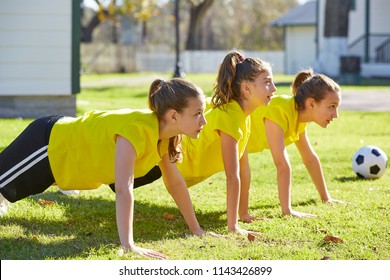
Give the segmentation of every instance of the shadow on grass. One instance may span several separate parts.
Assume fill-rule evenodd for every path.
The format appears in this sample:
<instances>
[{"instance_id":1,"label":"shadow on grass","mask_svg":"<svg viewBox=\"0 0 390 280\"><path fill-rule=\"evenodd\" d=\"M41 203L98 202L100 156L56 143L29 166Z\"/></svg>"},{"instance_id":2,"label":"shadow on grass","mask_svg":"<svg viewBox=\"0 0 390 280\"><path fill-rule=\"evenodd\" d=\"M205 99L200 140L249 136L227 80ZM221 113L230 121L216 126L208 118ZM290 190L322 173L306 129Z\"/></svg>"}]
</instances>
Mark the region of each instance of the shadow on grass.
<instances>
[{"instance_id":1,"label":"shadow on grass","mask_svg":"<svg viewBox=\"0 0 390 280\"><path fill-rule=\"evenodd\" d=\"M103 197L91 198L67 196L52 191L28 198L37 201L41 199L54 202L63 208L63 215L60 220L38 216L19 217L15 218L9 215L1 218L0 225L18 228L18 234L14 237L0 238L0 259L32 259L36 260L49 259L64 259L87 258L90 253L109 248L119 247L119 239L116 222L115 211L115 202ZM134 207L134 238L136 243L172 239L185 236L189 231L185 221L176 207L166 207L150 203L141 202L136 200ZM211 212L204 213L196 212L199 222L205 229L213 231L217 228L225 229L225 221L219 218L225 213ZM166 213L170 214L174 217L167 219ZM47 210L50 211L50 205L46 205Z\"/></svg>"},{"instance_id":2,"label":"shadow on grass","mask_svg":"<svg viewBox=\"0 0 390 280\"><path fill-rule=\"evenodd\" d=\"M348 177L337 177L333 179L340 182L353 182L367 180L367 179L362 178L355 176L352 176Z\"/></svg>"},{"instance_id":3,"label":"shadow on grass","mask_svg":"<svg viewBox=\"0 0 390 280\"><path fill-rule=\"evenodd\" d=\"M264 204L253 207L250 207L250 210L260 210L268 212L267 214L266 212L266 218L273 218L277 217L281 218L284 217L280 211L279 213L280 205L279 203L274 203L272 204ZM304 206L317 205L319 201L313 198L309 198L309 199L303 201L299 201L292 203L292 207ZM272 214L267 210L277 211L277 214Z\"/></svg>"}]
</instances>

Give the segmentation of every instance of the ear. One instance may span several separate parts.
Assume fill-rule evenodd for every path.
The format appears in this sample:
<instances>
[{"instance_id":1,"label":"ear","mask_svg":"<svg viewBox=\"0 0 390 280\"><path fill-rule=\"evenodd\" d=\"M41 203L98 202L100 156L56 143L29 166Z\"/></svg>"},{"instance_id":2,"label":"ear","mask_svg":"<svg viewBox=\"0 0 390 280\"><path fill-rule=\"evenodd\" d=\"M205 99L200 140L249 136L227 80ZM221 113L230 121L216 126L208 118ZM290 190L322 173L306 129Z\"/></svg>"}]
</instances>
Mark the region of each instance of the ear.
<instances>
[{"instance_id":1,"label":"ear","mask_svg":"<svg viewBox=\"0 0 390 280\"><path fill-rule=\"evenodd\" d=\"M176 110L172 109L170 109L167 113L167 118L169 122L176 122L178 119L178 112Z\"/></svg>"},{"instance_id":2,"label":"ear","mask_svg":"<svg viewBox=\"0 0 390 280\"><path fill-rule=\"evenodd\" d=\"M315 101L313 98L308 98L305 103L305 107L310 110L313 109L316 102Z\"/></svg>"},{"instance_id":3,"label":"ear","mask_svg":"<svg viewBox=\"0 0 390 280\"><path fill-rule=\"evenodd\" d=\"M251 90L250 85L248 82L244 81L241 84L241 92L246 95L250 95L251 94Z\"/></svg>"}]
</instances>

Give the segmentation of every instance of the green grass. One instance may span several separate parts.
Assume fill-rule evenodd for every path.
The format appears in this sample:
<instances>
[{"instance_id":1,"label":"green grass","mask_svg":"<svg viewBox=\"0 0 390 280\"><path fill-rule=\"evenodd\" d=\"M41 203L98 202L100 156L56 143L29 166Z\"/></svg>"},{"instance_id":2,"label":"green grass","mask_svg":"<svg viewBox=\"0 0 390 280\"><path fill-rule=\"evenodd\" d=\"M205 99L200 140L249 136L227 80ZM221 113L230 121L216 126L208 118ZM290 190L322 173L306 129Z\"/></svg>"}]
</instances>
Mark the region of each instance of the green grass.
<instances>
[{"instance_id":1,"label":"green grass","mask_svg":"<svg viewBox=\"0 0 390 280\"><path fill-rule=\"evenodd\" d=\"M390 155L390 116L389 112L379 113L341 111L339 118L326 129L313 125L308 126L309 137L321 160L331 196L349 203L344 205L322 204L294 146L289 146L288 150L293 168L292 201L295 210L317 214L317 219L299 219L281 216L277 192L275 169L269 151L258 154L251 154L252 180L250 199L250 214L268 219L250 224L239 223L241 227L261 232L254 242L249 242L246 237L228 234L226 229L225 180L223 173L218 173L204 182L191 188L190 192L199 222L205 229L223 234L227 237L218 239L207 236L203 238L187 237L189 231L175 204L165 189L161 180L136 190L134 237L138 245L160 251L168 255L170 259L233 260L261 259L272 260L317 260L327 257L333 260L390 260L390 171L378 180L358 180L351 168L351 159L354 152L363 145L370 144L377 145ZM96 190L82 192L78 197L61 195L54 186L42 194L28 198L11 205L8 215L0 218L0 259L143 259L139 256L130 254L118 257L119 243L115 219L115 196L106 185ZM82 77L83 90L77 97L78 114L93 109L111 109L125 107L141 108L145 106L149 83L156 77L170 78L169 74L144 74L88 75ZM0 150L4 149L26 126L32 120L16 120L0 119ZM209 96L215 76L206 73L186 77L200 85ZM275 81L283 81L278 92L288 92L287 81L292 80L291 76L276 76ZM323 239L326 234L339 236L345 243L326 243ZM389 86L369 86L353 87L357 90L373 89L384 90ZM38 203L40 199L54 201L54 205L42 205ZM174 220L164 219L164 213L174 214Z\"/></svg>"}]
</instances>

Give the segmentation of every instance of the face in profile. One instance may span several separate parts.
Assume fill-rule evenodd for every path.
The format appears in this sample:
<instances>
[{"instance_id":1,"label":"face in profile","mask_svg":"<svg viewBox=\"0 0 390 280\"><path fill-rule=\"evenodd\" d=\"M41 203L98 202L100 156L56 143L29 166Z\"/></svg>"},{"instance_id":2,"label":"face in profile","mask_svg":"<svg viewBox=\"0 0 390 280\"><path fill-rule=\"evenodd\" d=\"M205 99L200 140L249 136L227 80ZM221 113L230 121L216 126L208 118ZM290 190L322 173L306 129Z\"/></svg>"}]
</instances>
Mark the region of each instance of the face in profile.
<instances>
[{"instance_id":1,"label":"face in profile","mask_svg":"<svg viewBox=\"0 0 390 280\"><path fill-rule=\"evenodd\" d=\"M313 108L313 112L314 122L321 126L321 127L326 128L331 122L334 119L338 117L338 108L341 102L341 96L340 92L333 91L329 91L326 95L324 99L323 99L319 102L314 102Z\"/></svg>"},{"instance_id":2,"label":"face in profile","mask_svg":"<svg viewBox=\"0 0 390 280\"><path fill-rule=\"evenodd\" d=\"M207 123L204 116L205 104L205 99L204 95L200 95L199 97L195 98L190 98L188 101L188 106L181 111L178 115L178 127L182 134L186 135L192 138L198 138L202 130L203 126Z\"/></svg>"},{"instance_id":3,"label":"face in profile","mask_svg":"<svg viewBox=\"0 0 390 280\"><path fill-rule=\"evenodd\" d=\"M257 106L267 106L271 100L272 97L274 92L276 91L276 87L273 80L272 72L268 70L266 70L259 74L258 76L254 81L250 83L251 87L250 89L251 93L255 96L256 100Z\"/></svg>"}]
</instances>

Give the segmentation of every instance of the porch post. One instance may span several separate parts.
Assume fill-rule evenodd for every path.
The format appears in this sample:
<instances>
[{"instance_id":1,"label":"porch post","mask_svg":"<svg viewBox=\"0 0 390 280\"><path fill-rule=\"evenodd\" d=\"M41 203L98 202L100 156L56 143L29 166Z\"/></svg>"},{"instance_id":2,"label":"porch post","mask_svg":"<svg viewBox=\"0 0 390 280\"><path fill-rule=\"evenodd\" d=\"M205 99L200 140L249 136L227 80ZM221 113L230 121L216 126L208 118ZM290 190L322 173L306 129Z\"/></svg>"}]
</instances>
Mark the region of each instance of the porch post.
<instances>
[{"instance_id":1,"label":"porch post","mask_svg":"<svg viewBox=\"0 0 390 280\"><path fill-rule=\"evenodd\" d=\"M370 37L370 0L366 0L365 3L366 7L365 22L365 38L366 36L365 45L365 55L364 60L367 64L369 62L369 58L370 42L369 43Z\"/></svg>"}]
</instances>

